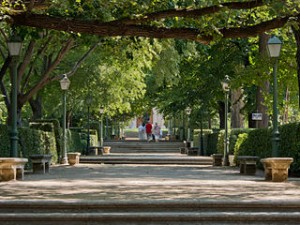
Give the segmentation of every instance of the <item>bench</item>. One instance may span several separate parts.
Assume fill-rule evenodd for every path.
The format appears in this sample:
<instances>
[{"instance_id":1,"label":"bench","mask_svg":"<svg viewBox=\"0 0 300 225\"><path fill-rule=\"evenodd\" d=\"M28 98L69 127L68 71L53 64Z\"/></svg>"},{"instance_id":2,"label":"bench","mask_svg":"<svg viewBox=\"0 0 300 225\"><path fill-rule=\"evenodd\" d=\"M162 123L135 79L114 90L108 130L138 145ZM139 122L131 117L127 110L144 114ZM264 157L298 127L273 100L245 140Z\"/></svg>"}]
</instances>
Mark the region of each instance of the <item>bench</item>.
<instances>
[{"instance_id":1,"label":"bench","mask_svg":"<svg viewBox=\"0 0 300 225\"><path fill-rule=\"evenodd\" d=\"M73 165L71 166L78 164L79 164L80 157L81 153L79 152L69 152L71 153L67 153L68 161L69 165Z\"/></svg>"},{"instance_id":2,"label":"bench","mask_svg":"<svg viewBox=\"0 0 300 225\"><path fill-rule=\"evenodd\" d=\"M0 158L0 177L1 181L17 180L18 179L23 180L24 178L24 167L28 160L27 158L17 158L11 157L13 158L6 157L8 158Z\"/></svg>"},{"instance_id":3,"label":"bench","mask_svg":"<svg viewBox=\"0 0 300 225\"><path fill-rule=\"evenodd\" d=\"M33 169L33 173L43 173L41 174L49 173L50 166L52 157L52 155L48 154L34 154L36 155L31 155L30 157L32 164Z\"/></svg>"},{"instance_id":4,"label":"bench","mask_svg":"<svg viewBox=\"0 0 300 225\"><path fill-rule=\"evenodd\" d=\"M187 147L186 150L187 155L190 156L197 156L198 154L199 148L197 147Z\"/></svg>"},{"instance_id":5,"label":"bench","mask_svg":"<svg viewBox=\"0 0 300 225\"><path fill-rule=\"evenodd\" d=\"M212 156L213 162L213 166L222 166L222 161L223 155L221 154L213 154Z\"/></svg>"},{"instance_id":6,"label":"bench","mask_svg":"<svg viewBox=\"0 0 300 225\"><path fill-rule=\"evenodd\" d=\"M258 157L256 156L239 156L237 157L239 164L240 168L240 172L241 174L250 175L255 175L256 171L256 161L257 163Z\"/></svg>"},{"instance_id":7,"label":"bench","mask_svg":"<svg viewBox=\"0 0 300 225\"><path fill-rule=\"evenodd\" d=\"M179 147L180 154L186 154L187 152L186 151L186 147Z\"/></svg>"},{"instance_id":8,"label":"bench","mask_svg":"<svg viewBox=\"0 0 300 225\"><path fill-rule=\"evenodd\" d=\"M265 173L265 180L271 180L274 182L282 182L287 181L288 177L288 170L290 166L293 161L293 158L273 157L271 158L267 158L261 159L261 163L263 164Z\"/></svg>"}]
</instances>

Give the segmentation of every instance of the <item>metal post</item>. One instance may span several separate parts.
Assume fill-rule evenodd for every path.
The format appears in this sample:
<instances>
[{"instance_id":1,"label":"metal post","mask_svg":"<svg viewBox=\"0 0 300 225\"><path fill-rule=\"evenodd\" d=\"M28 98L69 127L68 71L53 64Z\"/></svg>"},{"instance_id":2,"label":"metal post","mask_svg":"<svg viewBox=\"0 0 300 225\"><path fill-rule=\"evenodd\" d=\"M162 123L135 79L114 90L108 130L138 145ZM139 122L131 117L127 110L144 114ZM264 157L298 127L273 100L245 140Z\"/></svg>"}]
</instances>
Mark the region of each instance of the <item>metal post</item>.
<instances>
[{"instance_id":1,"label":"metal post","mask_svg":"<svg viewBox=\"0 0 300 225\"><path fill-rule=\"evenodd\" d=\"M204 150L203 135L203 124L202 119L201 117L200 126L200 155L204 155Z\"/></svg>"},{"instance_id":2,"label":"metal post","mask_svg":"<svg viewBox=\"0 0 300 225\"><path fill-rule=\"evenodd\" d=\"M278 118L277 99L277 70L278 60L276 57L275 60L273 68L273 121L272 146L272 157L278 157L279 148L280 138L280 134L278 128Z\"/></svg>"},{"instance_id":3,"label":"metal post","mask_svg":"<svg viewBox=\"0 0 300 225\"><path fill-rule=\"evenodd\" d=\"M188 115L188 124L187 137L187 141L190 142L191 140L191 136L190 138L191 134L190 121L190 115Z\"/></svg>"},{"instance_id":4,"label":"metal post","mask_svg":"<svg viewBox=\"0 0 300 225\"><path fill-rule=\"evenodd\" d=\"M12 90L11 109L11 114L12 116L10 137L11 141L11 149L10 156L13 157L17 157L18 155L18 135L17 122L18 118L17 113L17 96L18 92L17 87L17 58L16 56L12 56L12 62L11 66L12 74Z\"/></svg>"},{"instance_id":5,"label":"metal post","mask_svg":"<svg viewBox=\"0 0 300 225\"><path fill-rule=\"evenodd\" d=\"M103 118L101 114L101 119L100 123L101 121L100 130L100 146L103 147Z\"/></svg>"},{"instance_id":6,"label":"metal post","mask_svg":"<svg viewBox=\"0 0 300 225\"><path fill-rule=\"evenodd\" d=\"M229 160L228 156L229 152L229 145L228 128L228 100L229 90L227 91L225 91L225 127L224 144L224 158L223 162L224 166L229 166Z\"/></svg>"},{"instance_id":7,"label":"metal post","mask_svg":"<svg viewBox=\"0 0 300 225\"><path fill-rule=\"evenodd\" d=\"M88 113L88 119L87 117L88 121L88 125L87 138L86 155L90 154L89 153L90 145L90 104L88 104L87 111L88 109L87 115Z\"/></svg>"},{"instance_id":8,"label":"metal post","mask_svg":"<svg viewBox=\"0 0 300 225\"><path fill-rule=\"evenodd\" d=\"M62 145L63 149L61 158L61 164L66 164L67 162L67 144L66 127L66 111L67 91L65 90L63 90L63 147Z\"/></svg>"}]
</instances>

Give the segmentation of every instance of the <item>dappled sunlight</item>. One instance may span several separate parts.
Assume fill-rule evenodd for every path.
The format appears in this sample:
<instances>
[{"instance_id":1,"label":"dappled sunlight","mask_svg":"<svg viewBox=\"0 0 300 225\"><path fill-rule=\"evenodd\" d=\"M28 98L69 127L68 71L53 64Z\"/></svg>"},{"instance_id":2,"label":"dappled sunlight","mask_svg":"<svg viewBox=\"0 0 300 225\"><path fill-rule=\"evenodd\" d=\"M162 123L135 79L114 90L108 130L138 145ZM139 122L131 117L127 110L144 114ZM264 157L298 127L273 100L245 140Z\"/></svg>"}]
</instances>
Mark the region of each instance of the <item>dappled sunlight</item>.
<instances>
[{"instance_id":1,"label":"dappled sunlight","mask_svg":"<svg viewBox=\"0 0 300 225\"><path fill-rule=\"evenodd\" d=\"M238 168L185 165L178 166L172 165L117 165L95 164L80 164L75 166L62 166L60 165L52 167L49 174L35 174L27 173L24 181L20 181L0 182L1 199L57 199L74 200L78 199L99 200L108 200L153 199L153 200L166 199L172 200L179 199L233 199L250 200L287 199L298 199L300 195L299 187L300 183L300 178L291 178L291 181L284 183L276 183L264 181L263 174L258 172L256 176L250 176L240 175Z\"/></svg>"}]
</instances>

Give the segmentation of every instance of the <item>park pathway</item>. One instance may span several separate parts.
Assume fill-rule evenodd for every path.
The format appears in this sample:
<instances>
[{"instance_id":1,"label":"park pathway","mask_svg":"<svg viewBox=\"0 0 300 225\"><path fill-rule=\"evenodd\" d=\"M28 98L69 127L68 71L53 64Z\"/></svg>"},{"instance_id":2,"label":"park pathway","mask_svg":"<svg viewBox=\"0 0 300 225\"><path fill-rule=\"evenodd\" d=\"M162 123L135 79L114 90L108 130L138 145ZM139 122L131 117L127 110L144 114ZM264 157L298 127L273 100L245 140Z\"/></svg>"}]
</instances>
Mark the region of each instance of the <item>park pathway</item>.
<instances>
[{"instance_id":1,"label":"park pathway","mask_svg":"<svg viewBox=\"0 0 300 225\"><path fill-rule=\"evenodd\" d=\"M86 224L179 224L297 224L300 219L300 179L291 177L287 183L276 183L264 181L263 172L258 170L255 176L240 175L237 167L214 167L207 165L146 164L79 164L74 166L64 165L56 165L52 166L49 174L33 174L28 170L23 181L0 182L0 224L8 225L15 224L19 225L52 224L58 225L63 224L81 225Z\"/></svg>"}]
</instances>

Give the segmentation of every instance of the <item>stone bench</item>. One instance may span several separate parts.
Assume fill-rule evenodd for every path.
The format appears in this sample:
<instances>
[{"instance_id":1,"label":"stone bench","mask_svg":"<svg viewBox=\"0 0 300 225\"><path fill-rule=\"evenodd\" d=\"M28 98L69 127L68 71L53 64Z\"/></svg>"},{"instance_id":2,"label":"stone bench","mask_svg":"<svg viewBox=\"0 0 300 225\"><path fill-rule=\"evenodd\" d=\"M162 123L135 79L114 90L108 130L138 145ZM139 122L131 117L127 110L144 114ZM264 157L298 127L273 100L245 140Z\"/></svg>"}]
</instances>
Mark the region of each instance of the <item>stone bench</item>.
<instances>
[{"instance_id":1,"label":"stone bench","mask_svg":"<svg viewBox=\"0 0 300 225\"><path fill-rule=\"evenodd\" d=\"M186 147L179 147L180 154L187 154L186 149Z\"/></svg>"},{"instance_id":2,"label":"stone bench","mask_svg":"<svg viewBox=\"0 0 300 225\"><path fill-rule=\"evenodd\" d=\"M239 163L240 171L241 174L250 175L255 175L256 171L256 165L258 158L257 156L238 156L237 159Z\"/></svg>"},{"instance_id":3,"label":"stone bench","mask_svg":"<svg viewBox=\"0 0 300 225\"><path fill-rule=\"evenodd\" d=\"M24 178L24 167L28 160L27 158L13 158L6 157L8 158L0 158L0 180L3 181L16 180L18 179L23 180Z\"/></svg>"},{"instance_id":4,"label":"stone bench","mask_svg":"<svg viewBox=\"0 0 300 225\"><path fill-rule=\"evenodd\" d=\"M49 171L51 163L52 155L48 154L34 154L36 155L31 155L30 157L32 164L33 169L33 173L43 173L41 174L49 173Z\"/></svg>"},{"instance_id":5,"label":"stone bench","mask_svg":"<svg viewBox=\"0 0 300 225\"><path fill-rule=\"evenodd\" d=\"M290 166L293 161L293 158L275 157L270 157L272 158L267 158L261 159L261 163L263 164L265 173L265 180L271 180L274 182L282 182L287 181L288 177L288 170Z\"/></svg>"},{"instance_id":6,"label":"stone bench","mask_svg":"<svg viewBox=\"0 0 300 225\"><path fill-rule=\"evenodd\" d=\"M213 162L213 166L222 166L223 155L221 154L213 154L212 156Z\"/></svg>"},{"instance_id":7,"label":"stone bench","mask_svg":"<svg viewBox=\"0 0 300 225\"><path fill-rule=\"evenodd\" d=\"M197 156L198 154L198 152L199 148L197 147L188 147L187 149L186 147L186 152L188 156Z\"/></svg>"},{"instance_id":8,"label":"stone bench","mask_svg":"<svg viewBox=\"0 0 300 225\"><path fill-rule=\"evenodd\" d=\"M67 153L68 161L69 165L73 165L71 166L78 164L79 164L80 157L81 153L79 152L69 152L71 153Z\"/></svg>"}]
</instances>

